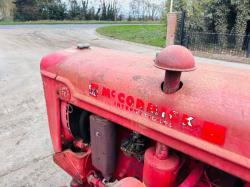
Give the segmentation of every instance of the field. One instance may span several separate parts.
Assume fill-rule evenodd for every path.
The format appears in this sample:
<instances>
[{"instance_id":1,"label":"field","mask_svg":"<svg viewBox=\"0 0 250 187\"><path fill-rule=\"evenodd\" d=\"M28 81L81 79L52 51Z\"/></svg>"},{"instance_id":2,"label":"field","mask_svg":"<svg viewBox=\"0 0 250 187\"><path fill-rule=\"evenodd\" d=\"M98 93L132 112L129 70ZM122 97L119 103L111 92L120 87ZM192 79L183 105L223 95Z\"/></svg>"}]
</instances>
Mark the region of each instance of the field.
<instances>
[{"instance_id":1,"label":"field","mask_svg":"<svg viewBox=\"0 0 250 187\"><path fill-rule=\"evenodd\" d=\"M110 26L98 28L97 31L100 34L110 37L123 40L150 45L160 47L164 47L166 42L166 27L167 26L158 24L156 25L128 25Z\"/></svg>"}]
</instances>

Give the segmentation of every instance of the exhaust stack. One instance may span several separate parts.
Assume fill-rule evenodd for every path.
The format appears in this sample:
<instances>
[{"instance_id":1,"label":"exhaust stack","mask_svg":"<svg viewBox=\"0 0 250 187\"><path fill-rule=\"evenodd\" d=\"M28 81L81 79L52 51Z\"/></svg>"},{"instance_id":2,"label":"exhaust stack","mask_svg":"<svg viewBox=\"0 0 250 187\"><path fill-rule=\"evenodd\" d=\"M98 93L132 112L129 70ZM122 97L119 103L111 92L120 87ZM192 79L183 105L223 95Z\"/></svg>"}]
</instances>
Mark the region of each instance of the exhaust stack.
<instances>
[{"instance_id":1,"label":"exhaust stack","mask_svg":"<svg viewBox=\"0 0 250 187\"><path fill-rule=\"evenodd\" d=\"M162 86L163 91L167 94L171 94L174 93L180 89L182 85L181 80L181 73L184 72L192 71L196 69L195 62L194 58L191 52L186 48L182 46L178 45L172 45L167 47L157 55L154 66L158 67L157 68L165 70L165 75L164 82Z\"/></svg>"}]
</instances>

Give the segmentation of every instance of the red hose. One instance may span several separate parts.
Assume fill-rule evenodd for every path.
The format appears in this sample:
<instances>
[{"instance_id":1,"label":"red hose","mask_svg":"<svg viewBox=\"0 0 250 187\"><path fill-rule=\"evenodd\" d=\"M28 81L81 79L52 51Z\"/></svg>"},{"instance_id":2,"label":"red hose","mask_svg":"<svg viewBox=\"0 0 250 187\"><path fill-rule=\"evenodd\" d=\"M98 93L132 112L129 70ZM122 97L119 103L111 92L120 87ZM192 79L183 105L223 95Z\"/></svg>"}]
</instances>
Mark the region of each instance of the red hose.
<instances>
[{"instance_id":1,"label":"red hose","mask_svg":"<svg viewBox=\"0 0 250 187\"><path fill-rule=\"evenodd\" d=\"M190 173L186 179L178 186L180 187L194 187L199 181L202 175L204 170L204 166L200 164L195 167L194 168Z\"/></svg>"}]
</instances>

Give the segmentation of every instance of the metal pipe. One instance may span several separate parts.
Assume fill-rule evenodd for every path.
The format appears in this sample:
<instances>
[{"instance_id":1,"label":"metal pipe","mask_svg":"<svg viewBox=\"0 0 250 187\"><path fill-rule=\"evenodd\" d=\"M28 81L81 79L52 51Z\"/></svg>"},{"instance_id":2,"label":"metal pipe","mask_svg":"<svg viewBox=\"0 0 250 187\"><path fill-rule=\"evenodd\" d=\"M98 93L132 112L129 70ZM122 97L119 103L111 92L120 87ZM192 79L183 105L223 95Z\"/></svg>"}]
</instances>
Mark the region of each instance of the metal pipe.
<instances>
[{"instance_id":1,"label":"metal pipe","mask_svg":"<svg viewBox=\"0 0 250 187\"><path fill-rule=\"evenodd\" d=\"M192 170L188 176L179 186L180 187L192 187L196 186L200 179L202 175L204 170L204 166L200 164L196 164L198 165Z\"/></svg>"},{"instance_id":2,"label":"metal pipe","mask_svg":"<svg viewBox=\"0 0 250 187\"><path fill-rule=\"evenodd\" d=\"M163 89L164 93L169 94L176 92L180 87L180 85L181 81L180 83L181 72L179 71L170 71L166 70L165 75L164 83L163 85Z\"/></svg>"},{"instance_id":3,"label":"metal pipe","mask_svg":"<svg viewBox=\"0 0 250 187\"><path fill-rule=\"evenodd\" d=\"M165 145L161 143L157 142L156 146L156 150L155 155L158 159L163 160L167 159L169 156L169 148Z\"/></svg>"}]
</instances>

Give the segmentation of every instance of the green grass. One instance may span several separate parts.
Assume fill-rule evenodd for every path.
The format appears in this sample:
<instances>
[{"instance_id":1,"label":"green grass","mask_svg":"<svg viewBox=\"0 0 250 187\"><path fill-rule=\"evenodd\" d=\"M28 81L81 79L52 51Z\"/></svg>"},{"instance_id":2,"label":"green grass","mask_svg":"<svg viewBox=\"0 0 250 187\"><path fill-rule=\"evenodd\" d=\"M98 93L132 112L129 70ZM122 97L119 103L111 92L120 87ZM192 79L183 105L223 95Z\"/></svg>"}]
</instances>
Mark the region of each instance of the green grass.
<instances>
[{"instance_id":1,"label":"green grass","mask_svg":"<svg viewBox=\"0 0 250 187\"><path fill-rule=\"evenodd\" d=\"M160 47L164 47L166 42L166 26L164 25L123 25L121 26L110 26L98 28L97 31L100 34L110 37L123 40L150 45Z\"/></svg>"},{"instance_id":2,"label":"green grass","mask_svg":"<svg viewBox=\"0 0 250 187\"><path fill-rule=\"evenodd\" d=\"M40 20L36 21L0 21L0 25L17 25L34 24L158 24L161 22L153 21L144 22L138 21L102 21L90 20L86 21L82 20Z\"/></svg>"}]
</instances>

